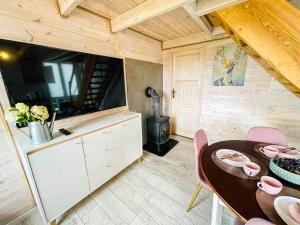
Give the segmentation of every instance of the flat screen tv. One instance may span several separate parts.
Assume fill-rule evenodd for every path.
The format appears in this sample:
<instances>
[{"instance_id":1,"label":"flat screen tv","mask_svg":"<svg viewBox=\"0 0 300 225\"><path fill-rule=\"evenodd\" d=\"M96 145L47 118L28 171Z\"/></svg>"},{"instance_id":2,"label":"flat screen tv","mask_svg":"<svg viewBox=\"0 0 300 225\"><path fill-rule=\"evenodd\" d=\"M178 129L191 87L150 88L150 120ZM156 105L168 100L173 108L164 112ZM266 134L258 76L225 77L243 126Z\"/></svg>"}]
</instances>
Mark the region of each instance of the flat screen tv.
<instances>
[{"instance_id":1,"label":"flat screen tv","mask_svg":"<svg viewBox=\"0 0 300 225\"><path fill-rule=\"evenodd\" d=\"M0 39L0 70L7 92L10 104L13 106L19 102L23 102L29 105L46 105L50 114L57 111L57 119L61 119L94 112L125 106L126 100L123 63L122 59L83 53L18 42L3 40Z\"/></svg>"}]
</instances>

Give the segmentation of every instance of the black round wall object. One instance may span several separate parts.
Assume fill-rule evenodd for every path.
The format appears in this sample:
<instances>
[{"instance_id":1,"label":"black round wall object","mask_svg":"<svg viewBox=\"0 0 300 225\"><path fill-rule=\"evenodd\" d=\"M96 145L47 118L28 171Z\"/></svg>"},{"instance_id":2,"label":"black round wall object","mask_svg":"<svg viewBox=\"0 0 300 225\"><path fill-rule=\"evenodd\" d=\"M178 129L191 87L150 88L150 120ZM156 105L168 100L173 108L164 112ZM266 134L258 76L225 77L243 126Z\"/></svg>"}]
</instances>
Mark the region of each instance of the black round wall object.
<instances>
[{"instance_id":1,"label":"black round wall object","mask_svg":"<svg viewBox=\"0 0 300 225\"><path fill-rule=\"evenodd\" d=\"M149 93L152 88L151 87L147 87L145 90L145 95L150 98L151 96Z\"/></svg>"}]
</instances>

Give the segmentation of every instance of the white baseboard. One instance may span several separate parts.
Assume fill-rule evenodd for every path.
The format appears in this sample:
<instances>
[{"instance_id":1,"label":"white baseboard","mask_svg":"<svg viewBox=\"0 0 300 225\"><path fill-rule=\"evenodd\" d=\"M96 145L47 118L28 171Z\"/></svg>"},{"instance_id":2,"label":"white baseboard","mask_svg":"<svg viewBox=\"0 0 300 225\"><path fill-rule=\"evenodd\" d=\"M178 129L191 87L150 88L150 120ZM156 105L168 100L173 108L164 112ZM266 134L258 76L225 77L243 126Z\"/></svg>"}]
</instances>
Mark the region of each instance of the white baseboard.
<instances>
[{"instance_id":1,"label":"white baseboard","mask_svg":"<svg viewBox=\"0 0 300 225\"><path fill-rule=\"evenodd\" d=\"M35 208L29 210L23 214L7 224L8 225L15 225L25 219L25 218L30 216L36 212L37 212L37 207L33 207Z\"/></svg>"}]
</instances>

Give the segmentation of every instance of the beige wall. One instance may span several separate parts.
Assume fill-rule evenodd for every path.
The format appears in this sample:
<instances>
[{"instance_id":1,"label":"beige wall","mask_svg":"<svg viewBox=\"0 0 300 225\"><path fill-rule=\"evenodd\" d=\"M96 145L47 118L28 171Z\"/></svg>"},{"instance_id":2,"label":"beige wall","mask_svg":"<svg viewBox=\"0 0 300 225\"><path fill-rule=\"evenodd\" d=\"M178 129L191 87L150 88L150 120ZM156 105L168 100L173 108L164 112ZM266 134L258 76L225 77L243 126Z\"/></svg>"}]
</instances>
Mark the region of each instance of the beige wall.
<instances>
[{"instance_id":1,"label":"beige wall","mask_svg":"<svg viewBox=\"0 0 300 225\"><path fill-rule=\"evenodd\" d=\"M153 107L153 102L152 98L148 98L145 94L145 90L147 87L151 87L155 89L160 96L163 96L163 66L160 64L147 62L138 60L126 59L126 64L125 62L126 70L127 84L128 106L129 110L139 112L142 114L143 139L144 145L147 141L147 128L146 119L153 116L154 111L152 105Z\"/></svg>"},{"instance_id":2,"label":"beige wall","mask_svg":"<svg viewBox=\"0 0 300 225\"><path fill-rule=\"evenodd\" d=\"M158 63L162 63L162 57L161 42L155 40L130 30L125 30L117 34L110 33L110 26L108 21L100 17L81 9L75 9L67 19L60 16L58 7L57 0L0 0L0 39L5 39L31 43L72 50L97 54L115 57L125 57ZM6 137L3 132L3 128L0 124L0 210L0 225L5 224L33 207L30 197L26 191L25 182L21 175L15 155L9 146ZM1 97L5 93L0 84L0 93ZM1 106L7 106L7 102L1 101ZM0 75L0 82L3 82Z\"/></svg>"},{"instance_id":3,"label":"beige wall","mask_svg":"<svg viewBox=\"0 0 300 225\"><path fill-rule=\"evenodd\" d=\"M202 81L202 105L198 127L203 128L207 131L210 143L228 139L245 139L248 129L254 126L269 126L281 128L288 136L290 144L296 146L300 147L300 99L291 94L276 81L271 78L263 68L259 65L249 56L246 71L245 85L241 87L218 87L212 86L212 80L213 56L215 47L221 44L232 42L231 40L222 40L213 42L164 51L163 57L164 73L164 109L165 113L171 113L171 106L170 95L171 97L172 58L173 52L191 49L198 49L202 54L201 67L203 72L200 74Z\"/></svg>"}]
</instances>

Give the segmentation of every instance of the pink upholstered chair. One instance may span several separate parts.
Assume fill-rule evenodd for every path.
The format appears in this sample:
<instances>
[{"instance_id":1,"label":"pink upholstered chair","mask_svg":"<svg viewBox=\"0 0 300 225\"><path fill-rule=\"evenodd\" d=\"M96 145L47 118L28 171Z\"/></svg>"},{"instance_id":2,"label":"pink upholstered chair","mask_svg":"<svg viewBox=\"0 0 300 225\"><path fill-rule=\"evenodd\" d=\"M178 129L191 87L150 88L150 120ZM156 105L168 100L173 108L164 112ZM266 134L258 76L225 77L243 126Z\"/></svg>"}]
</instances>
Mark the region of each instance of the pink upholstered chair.
<instances>
[{"instance_id":1,"label":"pink upholstered chair","mask_svg":"<svg viewBox=\"0 0 300 225\"><path fill-rule=\"evenodd\" d=\"M253 218L249 220L246 224L247 225L276 225L266 220L258 218Z\"/></svg>"},{"instance_id":2,"label":"pink upholstered chair","mask_svg":"<svg viewBox=\"0 0 300 225\"><path fill-rule=\"evenodd\" d=\"M195 168L197 177L199 181L199 183L195 192L193 195L193 196L187 209L187 213L192 208L195 201L198 195L201 190L203 185L207 187L209 187L206 181L201 168L201 156L203 152L208 146L208 142L206 134L204 130L200 129L195 133L194 140L195 160Z\"/></svg>"},{"instance_id":3,"label":"pink upholstered chair","mask_svg":"<svg viewBox=\"0 0 300 225\"><path fill-rule=\"evenodd\" d=\"M283 132L279 129L278 128L264 127L252 127L248 132L247 136L247 140L273 144L283 145L284 146L288 146L288 142L287 138Z\"/></svg>"}]
</instances>

